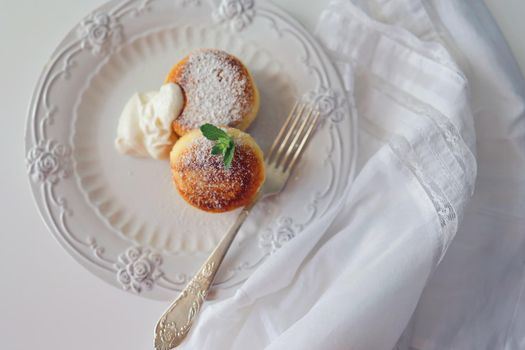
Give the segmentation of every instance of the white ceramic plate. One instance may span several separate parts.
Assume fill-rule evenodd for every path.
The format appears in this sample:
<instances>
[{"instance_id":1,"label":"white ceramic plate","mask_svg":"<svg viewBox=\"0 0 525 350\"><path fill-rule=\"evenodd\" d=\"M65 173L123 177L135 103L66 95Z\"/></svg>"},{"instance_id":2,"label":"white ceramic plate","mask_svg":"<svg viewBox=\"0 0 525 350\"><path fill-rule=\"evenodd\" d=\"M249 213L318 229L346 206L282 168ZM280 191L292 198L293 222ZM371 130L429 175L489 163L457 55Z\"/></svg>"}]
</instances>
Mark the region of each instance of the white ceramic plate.
<instances>
[{"instance_id":1,"label":"white ceramic plate","mask_svg":"<svg viewBox=\"0 0 525 350\"><path fill-rule=\"evenodd\" d=\"M249 130L264 150L269 146L296 98L303 98L316 104L322 113L323 121L284 192L276 198L259 203L240 233L216 281L217 290L229 291L248 277L255 267L324 213L352 177L356 150L356 134L355 117L338 76L322 49L298 23L276 6L266 1L226 0L219 3L206 3L202 0L147 0L143 1L111 1L88 16L71 31L57 48L41 77L31 102L26 131L26 159L32 190L43 219L63 247L92 272L116 286L151 298L170 299L183 287L234 219L236 213L208 214L190 207L179 197L171 182L168 162L126 157L118 154L113 147L119 113L132 92L158 89L172 65L193 49L205 47L221 48L239 57L252 72L261 93L261 111Z\"/></svg>"}]
</instances>

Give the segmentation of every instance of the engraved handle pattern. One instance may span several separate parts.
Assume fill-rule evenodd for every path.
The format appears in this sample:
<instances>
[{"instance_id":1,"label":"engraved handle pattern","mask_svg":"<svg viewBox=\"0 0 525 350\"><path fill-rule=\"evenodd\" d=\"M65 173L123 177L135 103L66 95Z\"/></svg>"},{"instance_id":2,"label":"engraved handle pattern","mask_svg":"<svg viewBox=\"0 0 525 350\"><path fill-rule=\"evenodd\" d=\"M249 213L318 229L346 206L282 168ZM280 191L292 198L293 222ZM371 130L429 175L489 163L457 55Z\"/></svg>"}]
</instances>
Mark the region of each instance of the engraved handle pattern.
<instances>
[{"instance_id":1,"label":"engraved handle pattern","mask_svg":"<svg viewBox=\"0 0 525 350\"><path fill-rule=\"evenodd\" d=\"M172 349L180 344L187 334L191 327L195 318L198 313L219 268L232 242L253 206L253 204L242 210L235 222L225 235L194 277L192 279L177 298L162 316L157 324L155 331L155 348L158 350L168 350Z\"/></svg>"}]
</instances>

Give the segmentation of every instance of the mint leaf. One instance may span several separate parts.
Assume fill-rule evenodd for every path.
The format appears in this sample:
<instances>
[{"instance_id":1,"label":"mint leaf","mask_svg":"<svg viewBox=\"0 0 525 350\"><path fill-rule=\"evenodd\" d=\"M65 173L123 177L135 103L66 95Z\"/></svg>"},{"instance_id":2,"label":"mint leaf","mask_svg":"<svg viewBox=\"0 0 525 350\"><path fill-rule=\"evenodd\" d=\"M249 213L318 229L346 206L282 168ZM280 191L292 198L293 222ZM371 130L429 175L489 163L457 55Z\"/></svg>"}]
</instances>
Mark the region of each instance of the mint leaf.
<instances>
[{"instance_id":1,"label":"mint leaf","mask_svg":"<svg viewBox=\"0 0 525 350\"><path fill-rule=\"evenodd\" d=\"M231 164L233 159L235 148L233 141L232 140L230 147L228 147L224 156L224 166L227 171L231 166Z\"/></svg>"},{"instance_id":2,"label":"mint leaf","mask_svg":"<svg viewBox=\"0 0 525 350\"><path fill-rule=\"evenodd\" d=\"M229 135L223 130L211 124L208 123L201 126L200 129L204 137L205 137L210 140L215 141L216 141L222 138L229 139L230 139Z\"/></svg>"},{"instance_id":3,"label":"mint leaf","mask_svg":"<svg viewBox=\"0 0 525 350\"><path fill-rule=\"evenodd\" d=\"M226 151L228 147L229 149L231 141L231 140L228 136L228 138L221 138L217 141L217 145L221 145L219 146L223 148L223 155Z\"/></svg>"},{"instance_id":4,"label":"mint leaf","mask_svg":"<svg viewBox=\"0 0 525 350\"><path fill-rule=\"evenodd\" d=\"M204 137L208 139L216 142L211 151L211 155L221 155L221 153L223 157L224 167L227 171L230 167L234 156L235 144L232 138L223 130L211 124L205 124L200 127L200 129Z\"/></svg>"},{"instance_id":5,"label":"mint leaf","mask_svg":"<svg viewBox=\"0 0 525 350\"><path fill-rule=\"evenodd\" d=\"M213 155L217 155L221 154L224 155L226 151L226 147L225 149L222 144L216 143L218 144L214 145L211 151L211 152Z\"/></svg>"}]
</instances>

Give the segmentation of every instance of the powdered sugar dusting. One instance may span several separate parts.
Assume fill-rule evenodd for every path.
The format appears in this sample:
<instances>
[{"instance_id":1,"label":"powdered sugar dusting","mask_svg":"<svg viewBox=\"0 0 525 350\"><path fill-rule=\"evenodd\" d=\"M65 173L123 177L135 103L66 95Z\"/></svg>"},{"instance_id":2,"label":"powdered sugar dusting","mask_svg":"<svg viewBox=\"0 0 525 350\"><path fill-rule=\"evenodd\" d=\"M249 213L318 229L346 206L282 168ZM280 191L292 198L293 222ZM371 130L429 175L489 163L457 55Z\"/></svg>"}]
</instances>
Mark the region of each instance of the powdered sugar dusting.
<instances>
[{"instance_id":1,"label":"powdered sugar dusting","mask_svg":"<svg viewBox=\"0 0 525 350\"><path fill-rule=\"evenodd\" d=\"M253 97L253 89L247 72L238 61L224 51L207 49L197 51L191 54L181 75L178 82L182 87L186 95L186 105L177 122L185 128L191 129L196 128L205 123L210 123L215 125L236 126L250 110Z\"/></svg>"},{"instance_id":2,"label":"powdered sugar dusting","mask_svg":"<svg viewBox=\"0 0 525 350\"><path fill-rule=\"evenodd\" d=\"M205 167L210 167L212 157L216 157L211 154L211 151L215 142L207 139L204 137L198 137L193 141L189 147L189 151L185 152L181 160L184 167L190 167L194 165Z\"/></svg>"}]
</instances>

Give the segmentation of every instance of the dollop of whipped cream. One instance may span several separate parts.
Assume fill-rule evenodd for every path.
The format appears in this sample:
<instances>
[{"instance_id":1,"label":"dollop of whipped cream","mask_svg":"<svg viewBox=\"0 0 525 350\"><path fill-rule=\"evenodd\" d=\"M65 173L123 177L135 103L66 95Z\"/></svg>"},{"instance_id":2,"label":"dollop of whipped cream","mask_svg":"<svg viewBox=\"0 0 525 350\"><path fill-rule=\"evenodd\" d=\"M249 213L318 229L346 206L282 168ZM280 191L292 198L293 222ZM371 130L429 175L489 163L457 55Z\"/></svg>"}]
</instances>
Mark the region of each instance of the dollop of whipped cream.
<instances>
[{"instance_id":1,"label":"dollop of whipped cream","mask_svg":"<svg viewBox=\"0 0 525 350\"><path fill-rule=\"evenodd\" d=\"M173 83L163 84L159 91L154 91L143 93L136 93L129 99L122 112L119 121L117 131L117 137L115 141L115 146L118 151L123 154L141 157L151 157L155 159L164 159L168 158L173 145L177 138L176 134L172 131L172 123L182 111L184 100L182 91L179 85Z\"/></svg>"}]
</instances>

